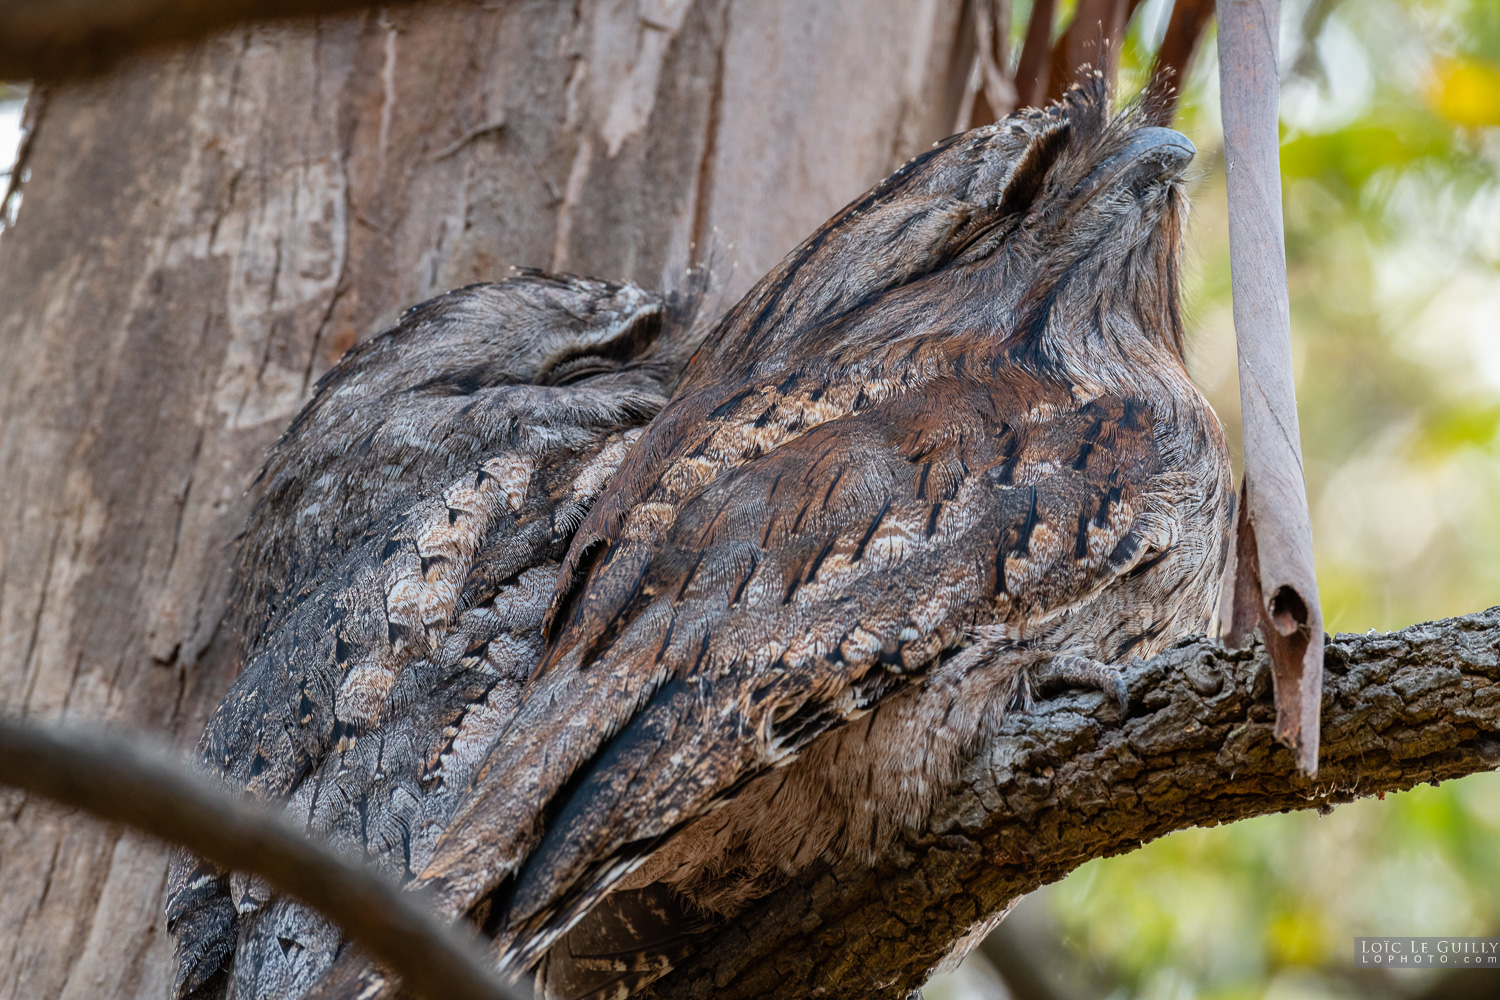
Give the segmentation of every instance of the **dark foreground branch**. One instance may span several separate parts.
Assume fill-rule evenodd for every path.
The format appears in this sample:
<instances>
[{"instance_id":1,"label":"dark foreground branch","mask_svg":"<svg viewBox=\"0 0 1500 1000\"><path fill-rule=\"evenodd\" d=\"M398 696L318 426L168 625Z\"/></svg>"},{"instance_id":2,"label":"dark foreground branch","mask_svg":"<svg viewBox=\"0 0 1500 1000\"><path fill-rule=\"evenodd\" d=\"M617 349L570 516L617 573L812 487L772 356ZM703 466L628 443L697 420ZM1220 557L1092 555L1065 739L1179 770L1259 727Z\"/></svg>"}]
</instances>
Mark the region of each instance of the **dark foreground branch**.
<instances>
[{"instance_id":1,"label":"dark foreground branch","mask_svg":"<svg viewBox=\"0 0 1500 1000\"><path fill-rule=\"evenodd\" d=\"M114 0L105 4L92 0L0 0L0 80L57 80L106 71L122 58L160 46L191 42L238 23L339 14L375 5L368 0Z\"/></svg>"},{"instance_id":2,"label":"dark foreground branch","mask_svg":"<svg viewBox=\"0 0 1500 1000\"><path fill-rule=\"evenodd\" d=\"M929 830L899 843L874 870L851 864L816 872L765 901L658 985L659 998L899 998L924 983L931 969L986 931L1019 897L1097 857L1121 854L1172 831L1296 809L1317 808L1500 767L1500 607L1467 617L1422 624L1392 634L1340 635L1327 644L1322 702L1322 763L1316 782L1299 776L1291 753L1273 740L1270 665L1262 646L1231 652L1207 641L1189 644L1127 669L1132 708L1123 724L1098 694L1072 694L1010 717L1000 737L971 765L962 788L939 808Z\"/></svg>"},{"instance_id":3,"label":"dark foreground branch","mask_svg":"<svg viewBox=\"0 0 1500 1000\"><path fill-rule=\"evenodd\" d=\"M226 868L258 874L279 890L323 912L379 962L401 975L413 993L431 1000L513 1000L526 994L504 985L488 972L482 955L427 915L414 897L373 872L304 837L280 816L226 794L221 788L165 756L127 741L47 728L0 717L0 782L79 808L106 820L121 822L186 848Z\"/></svg>"}]
</instances>

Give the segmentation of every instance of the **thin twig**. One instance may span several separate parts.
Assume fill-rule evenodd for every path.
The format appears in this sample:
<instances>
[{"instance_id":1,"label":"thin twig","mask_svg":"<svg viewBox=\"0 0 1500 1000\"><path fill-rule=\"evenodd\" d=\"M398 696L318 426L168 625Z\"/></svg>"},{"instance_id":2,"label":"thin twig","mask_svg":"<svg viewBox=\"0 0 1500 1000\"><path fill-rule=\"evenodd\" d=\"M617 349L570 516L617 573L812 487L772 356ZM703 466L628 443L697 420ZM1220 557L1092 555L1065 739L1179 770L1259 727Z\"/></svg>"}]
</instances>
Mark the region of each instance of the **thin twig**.
<instances>
[{"instance_id":1,"label":"thin twig","mask_svg":"<svg viewBox=\"0 0 1500 1000\"><path fill-rule=\"evenodd\" d=\"M430 158L432 162L438 162L453 155L476 139L486 135L498 133L504 130L506 123L503 116L470 129L458 138L434 154Z\"/></svg>"},{"instance_id":2,"label":"thin twig","mask_svg":"<svg viewBox=\"0 0 1500 1000\"><path fill-rule=\"evenodd\" d=\"M526 994L499 981L477 949L419 908L418 899L368 869L308 839L281 816L230 794L162 753L150 751L129 740L43 726L0 717L0 782L86 811L102 819L125 824L181 846L230 869L258 874L275 888L322 912L379 963L401 977L409 991L430 1000L522 1000Z\"/></svg>"},{"instance_id":3,"label":"thin twig","mask_svg":"<svg viewBox=\"0 0 1500 1000\"><path fill-rule=\"evenodd\" d=\"M0 198L0 231L10 227L15 221L12 215L18 209L12 200L18 198L26 175L34 138L46 109L49 95L45 85L33 85L27 93L21 123L21 136L14 162L10 166Z\"/></svg>"},{"instance_id":4,"label":"thin twig","mask_svg":"<svg viewBox=\"0 0 1500 1000\"><path fill-rule=\"evenodd\" d=\"M1175 0L1168 25L1156 57L1153 75L1166 70L1171 70L1174 89L1171 103L1175 106L1186 83L1188 71L1199 40L1213 15L1215 5L1213 0Z\"/></svg>"},{"instance_id":5,"label":"thin twig","mask_svg":"<svg viewBox=\"0 0 1500 1000\"><path fill-rule=\"evenodd\" d=\"M1055 10L1055 0L1035 0L1032 9L1015 74L1018 107L1040 107L1048 92L1052 28Z\"/></svg>"}]
</instances>

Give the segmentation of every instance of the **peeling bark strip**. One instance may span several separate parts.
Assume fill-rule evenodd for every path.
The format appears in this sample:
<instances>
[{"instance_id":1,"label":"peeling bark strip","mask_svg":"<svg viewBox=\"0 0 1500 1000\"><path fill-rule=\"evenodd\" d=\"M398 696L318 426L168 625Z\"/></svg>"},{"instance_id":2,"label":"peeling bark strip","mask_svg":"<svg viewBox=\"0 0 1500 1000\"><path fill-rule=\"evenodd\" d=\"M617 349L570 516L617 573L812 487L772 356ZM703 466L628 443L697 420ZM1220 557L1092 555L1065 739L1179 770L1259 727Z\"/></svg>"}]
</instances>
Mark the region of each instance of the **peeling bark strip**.
<instances>
[{"instance_id":1,"label":"peeling bark strip","mask_svg":"<svg viewBox=\"0 0 1500 1000\"><path fill-rule=\"evenodd\" d=\"M1245 605L1250 598L1276 665L1277 738L1296 750L1296 765L1309 775L1317 774L1323 626L1313 562L1313 548L1302 463L1290 345L1290 321L1283 235L1277 123L1279 0L1224 0L1218 7L1220 71L1224 128L1234 320L1237 333L1245 473L1231 638L1239 641L1248 631Z\"/></svg>"},{"instance_id":2,"label":"peeling bark strip","mask_svg":"<svg viewBox=\"0 0 1500 1000\"><path fill-rule=\"evenodd\" d=\"M870 870L854 863L823 870L780 891L715 938L712 950L696 956L656 986L658 1000L818 997L828 1000L907 996L940 963L967 950L1024 894L1061 878L1091 858L1123 854L1169 832L1295 809L1318 808L1500 767L1500 611L1500 607L1460 618L1417 625L1393 634L1337 635L1325 649L1323 761L1318 781L1298 774L1274 737L1270 660L1261 644L1239 652L1198 640L1126 669L1132 710L1122 723L1102 695L1073 693L1011 717L997 739L971 764L961 788L938 808L928 830L906 837Z\"/></svg>"},{"instance_id":3,"label":"peeling bark strip","mask_svg":"<svg viewBox=\"0 0 1500 1000\"><path fill-rule=\"evenodd\" d=\"M0 783L23 789L185 847L230 869L260 875L281 891L319 909L380 962L399 974L412 993L431 1000L523 1000L528 994L502 983L489 970L485 955L424 913L414 896L365 867L313 841L280 814L228 795L221 787L182 764L125 739L48 728L0 717Z\"/></svg>"}]
</instances>

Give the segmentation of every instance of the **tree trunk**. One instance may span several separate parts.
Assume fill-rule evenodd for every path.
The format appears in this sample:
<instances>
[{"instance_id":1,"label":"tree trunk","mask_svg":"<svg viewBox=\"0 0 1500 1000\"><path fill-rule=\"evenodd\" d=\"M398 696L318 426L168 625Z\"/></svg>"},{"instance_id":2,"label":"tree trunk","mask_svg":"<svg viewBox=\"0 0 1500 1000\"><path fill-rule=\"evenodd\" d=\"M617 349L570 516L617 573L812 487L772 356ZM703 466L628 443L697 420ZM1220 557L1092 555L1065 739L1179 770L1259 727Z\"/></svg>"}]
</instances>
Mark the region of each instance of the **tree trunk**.
<instances>
[{"instance_id":1,"label":"tree trunk","mask_svg":"<svg viewBox=\"0 0 1500 1000\"><path fill-rule=\"evenodd\" d=\"M182 52L138 58L103 78L41 88L32 101L24 203L0 247L0 712L107 722L190 743L237 668L220 624L227 556L261 454L335 358L411 304L452 286L500 277L515 263L667 285L715 248L730 300L842 203L952 126L965 76L953 73L961 0L739 3L724 0L546 3L407 8L302 26L239 29ZM170 949L160 914L166 852L157 844L0 789L0 997L165 997L170 981Z\"/></svg>"}]
</instances>

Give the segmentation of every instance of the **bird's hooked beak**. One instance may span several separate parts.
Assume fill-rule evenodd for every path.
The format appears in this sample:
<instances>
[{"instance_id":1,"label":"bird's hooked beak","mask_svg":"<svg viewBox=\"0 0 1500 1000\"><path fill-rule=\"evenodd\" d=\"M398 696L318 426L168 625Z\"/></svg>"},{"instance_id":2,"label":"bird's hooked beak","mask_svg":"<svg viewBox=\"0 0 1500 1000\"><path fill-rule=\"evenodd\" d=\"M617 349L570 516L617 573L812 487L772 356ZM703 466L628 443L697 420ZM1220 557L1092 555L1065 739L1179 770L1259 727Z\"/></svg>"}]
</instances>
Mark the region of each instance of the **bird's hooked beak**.
<instances>
[{"instance_id":1,"label":"bird's hooked beak","mask_svg":"<svg viewBox=\"0 0 1500 1000\"><path fill-rule=\"evenodd\" d=\"M1151 126L1135 130L1123 144L1081 181L1072 194L1078 204L1083 204L1100 195L1127 188L1137 192L1179 178L1197 152L1193 143L1182 133L1167 127Z\"/></svg>"}]
</instances>

